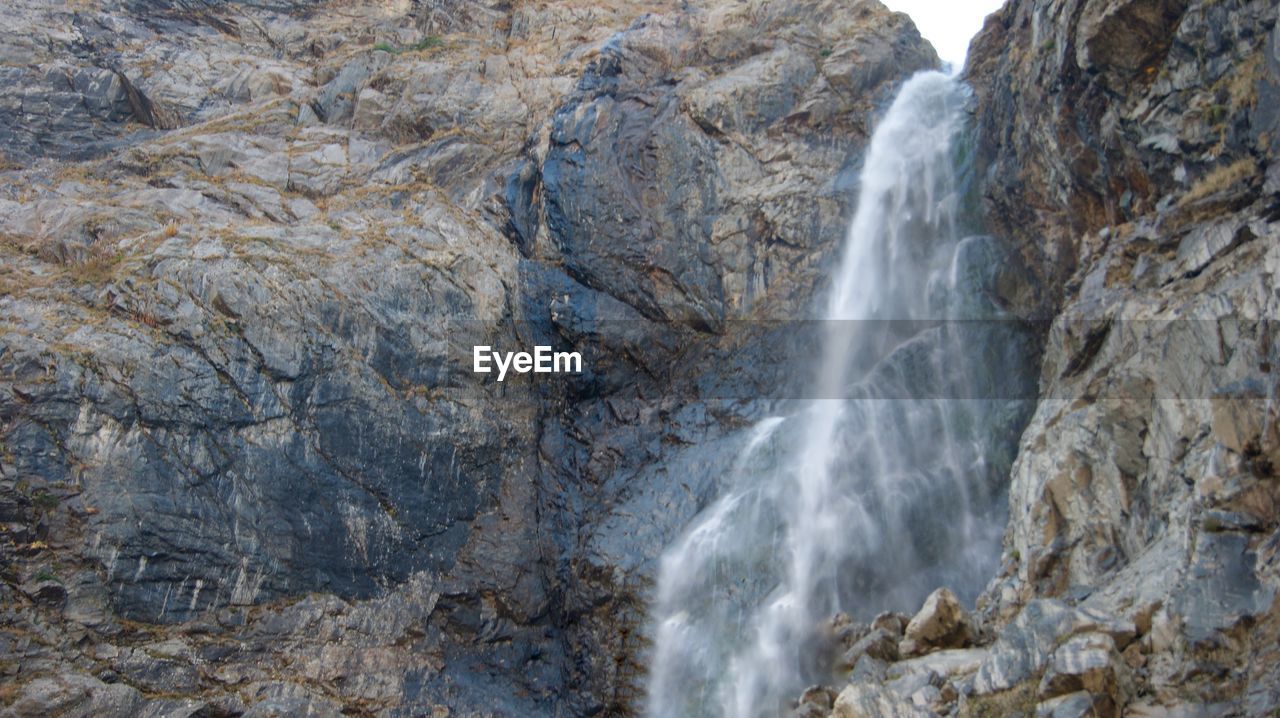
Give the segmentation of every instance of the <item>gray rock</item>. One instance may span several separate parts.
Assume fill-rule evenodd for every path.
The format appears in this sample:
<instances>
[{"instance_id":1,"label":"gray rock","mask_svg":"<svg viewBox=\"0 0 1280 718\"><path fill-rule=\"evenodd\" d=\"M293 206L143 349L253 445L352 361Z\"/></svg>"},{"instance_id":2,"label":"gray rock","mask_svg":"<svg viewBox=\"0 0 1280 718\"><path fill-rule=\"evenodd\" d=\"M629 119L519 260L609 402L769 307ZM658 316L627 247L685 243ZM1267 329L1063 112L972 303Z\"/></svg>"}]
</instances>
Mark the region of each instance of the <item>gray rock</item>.
<instances>
[{"instance_id":1,"label":"gray rock","mask_svg":"<svg viewBox=\"0 0 1280 718\"><path fill-rule=\"evenodd\" d=\"M1100 705L1098 697L1086 691L1082 691L1059 696L1036 704L1035 715L1039 718L1083 718L1090 717L1115 716L1120 714L1113 704Z\"/></svg>"},{"instance_id":2,"label":"gray rock","mask_svg":"<svg viewBox=\"0 0 1280 718\"><path fill-rule=\"evenodd\" d=\"M837 668L843 670L851 670L857 663L860 658L865 655L878 660L888 662L893 662L899 660L899 650L897 638L884 630L877 628L856 642L846 651L842 655L837 664Z\"/></svg>"},{"instance_id":3,"label":"gray rock","mask_svg":"<svg viewBox=\"0 0 1280 718\"><path fill-rule=\"evenodd\" d=\"M39 604L14 621L57 634L20 662L56 675L82 673L82 639L108 678L165 696L105 713L336 713L352 705L383 714L583 715L628 710L642 676L644 602L656 555L713 491L746 426L799 374L766 348L805 344L788 331L734 320L795 316L808 309L845 231L852 177L874 113L909 72L937 62L906 19L868 3L855 13L829 0L737 6L623 3L470 6L437 1L321 12L310 2L239 4L107 0L73 12L44 1L4 5L0 22L28 30L1 37L0 127L0 231L6 238L0 309L0 486L76 487L43 522L15 503L16 536L59 539L23 558L22 577L54 558L70 567L65 612ZM487 382L467 369L473 344L511 349L530 342L591 349L590 373L553 382ZM51 684L30 710L44 714L83 699L84 690ZM139 620L157 639L134 640Z\"/></svg>"},{"instance_id":4,"label":"gray rock","mask_svg":"<svg viewBox=\"0 0 1280 718\"><path fill-rule=\"evenodd\" d=\"M1094 633L1073 636L1054 650L1039 686L1038 693L1043 698L1051 698L1081 691L1108 698L1114 705L1124 705L1125 699L1120 693L1123 680L1120 674L1122 664L1114 642L1110 636Z\"/></svg>"},{"instance_id":5,"label":"gray rock","mask_svg":"<svg viewBox=\"0 0 1280 718\"><path fill-rule=\"evenodd\" d=\"M46 678L35 678L20 688L14 701L5 710L4 714L20 718L34 718L52 715L84 717L99 715L119 715L134 714L144 702L138 691L130 686L122 684L107 684L91 676L75 673L69 673Z\"/></svg>"},{"instance_id":6,"label":"gray rock","mask_svg":"<svg viewBox=\"0 0 1280 718\"><path fill-rule=\"evenodd\" d=\"M929 715L928 711L915 705L889 689L869 684L854 684L841 691L836 700L831 714L832 718L912 718Z\"/></svg>"},{"instance_id":7,"label":"gray rock","mask_svg":"<svg viewBox=\"0 0 1280 718\"><path fill-rule=\"evenodd\" d=\"M974 692L984 694L1007 690L1036 676L1048 663L1056 647L1064 640L1079 634L1100 634L1106 636L1117 649L1122 649L1133 640L1136 630L1131 622L1107 616L1091 610L1072 608L1058 601L1039 599L1029 602L1013 621L1002 630L995 644L978 669L974 684Z\"/></svg>"}]
</instances>

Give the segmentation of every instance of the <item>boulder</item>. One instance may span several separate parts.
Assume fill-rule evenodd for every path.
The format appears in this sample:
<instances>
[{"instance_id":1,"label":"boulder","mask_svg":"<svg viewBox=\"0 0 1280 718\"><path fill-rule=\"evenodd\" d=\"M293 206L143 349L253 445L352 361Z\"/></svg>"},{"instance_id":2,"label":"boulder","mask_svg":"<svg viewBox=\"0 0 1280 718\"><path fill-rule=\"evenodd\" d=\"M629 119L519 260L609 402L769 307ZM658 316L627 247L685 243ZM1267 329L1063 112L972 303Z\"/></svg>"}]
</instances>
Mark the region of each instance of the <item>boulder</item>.
<instances>
[{"instance_id":1,"label":"boulder","mask_svg":"<svg viewBox=\"0 0 1280 718\"><path fill-rule=\"evenodd\" d=\"M877 615L873 620L871 628L881 629L894 636L901 637L906 627L910 621L909 617L902 614L890 612L885 612Z\"/></svg>"},{"instance_id":2,"label":"boulder","mask_svg":"<svg viewBox=\"0 0 1280 718\"><path fill-rule=\"evenodd\" d=\"M961 648L972 640L974 633L972 620L953 592L944 587L934 591L926 600L924 604L906 626L898 652L907 657L915 656L943 648Z\"/></svg>"},{"instance_id":3,"label":"boulder","mask_svg":"<svg viewBox=\"0 0 1280 718\"><path fill-rule=\"evenodd\" d=\"M804 691L800 698L797 706L790 714L790 718L827 718L831 713L836 696L835 691L825 686L812 686Z\"/></svg>"},{"instance_id":4,"label":"boulder","mask_svg":"<svg viewBox=\"0 0 1280 718\"><path fill-rule=\"evenodd\" d=\"M899 660L899 646L897 637L878 627L856 642L846 651L842 655L837 664L837 668L841 670L851 670L862 656L869 656L880 661L893 662Z\"/></svg>"},{"instance_id":5,"label":"boulder","mask_svg":"<svg viewBox=\"0 0 1280 718\"><path fill-rule=\"evenodd\" d=\"M921 718L930 714L925 708L919 707L890 689L872 684L860 683L845 688L837 697L830 718Z\"/></svg>"},{"instance_id":6,"label":"boulder","mask_svg":"<svg viewBox=\"0 0 1280 718\"><path fill-rule=\"evenodd\" d=\"M15 698L6 708L5 715L17 718L40 718L53 715L80 716L109 715L136 715L144 702L137 689L121 683L106 683L94 677L80 673L62 673L49 677L40 677L15 687Z\"/></svg>"}]
</instances>

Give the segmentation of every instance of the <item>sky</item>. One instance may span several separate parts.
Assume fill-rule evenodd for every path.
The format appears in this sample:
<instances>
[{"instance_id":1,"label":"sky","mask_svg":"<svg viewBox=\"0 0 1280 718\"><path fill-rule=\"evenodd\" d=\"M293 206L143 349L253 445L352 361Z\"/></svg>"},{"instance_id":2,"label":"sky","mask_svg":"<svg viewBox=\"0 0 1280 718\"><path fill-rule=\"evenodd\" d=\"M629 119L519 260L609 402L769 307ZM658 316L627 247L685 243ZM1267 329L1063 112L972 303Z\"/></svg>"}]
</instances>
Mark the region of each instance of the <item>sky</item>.
<instances>
[{"instance_id":1,"label":"sky","mask_svg":"<svg viewBox=\"0 0 1280 718\"><path fill-rule=\"evenodd\" d=\"M881 0L891 9L907 13L925 38L932 44L943 61L951 63L957 69L963 63L969 41L981 29L984 18L1002 6L1004 0Z\"/></svg>"}]
</instances>

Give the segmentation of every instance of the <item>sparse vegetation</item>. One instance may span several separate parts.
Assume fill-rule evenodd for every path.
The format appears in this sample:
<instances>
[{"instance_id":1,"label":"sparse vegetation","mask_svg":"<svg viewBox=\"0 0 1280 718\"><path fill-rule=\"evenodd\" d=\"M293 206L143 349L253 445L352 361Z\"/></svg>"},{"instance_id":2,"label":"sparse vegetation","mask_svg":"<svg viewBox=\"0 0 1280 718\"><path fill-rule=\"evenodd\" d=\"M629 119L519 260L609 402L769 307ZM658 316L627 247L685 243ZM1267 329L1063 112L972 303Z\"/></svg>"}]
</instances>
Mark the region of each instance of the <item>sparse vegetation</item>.
<instances>
[{"instance_id":1,"label":"sparse vegetation","mask_svg":"<svg viewBox=\"0 0 1280 718\"><path fill-rule=\"evenodd\" d=\"M960 710L960 715L978 718L999 718L1016 715L1034 715L1036 705L1036 680L1024 682L1006 691L973 698Z\"/></svg>"},{"instance_id":2,"label":"sparse vegetation","mask_svg":"<svg viewBox=\"0 0 1280 718\"><path fill-rule=\"evenodd\" d=\"M73 267L72 276L76 279L96 285L104 284L114 277L116 268L123 258L123 254L118 251L108 243L98 242L91 246L87 257Z\"/></svg>"},{"instance_id":3,"label":"sparse vegetation","mask_svg":"<svg viewBox=\"0 0 1280 718\"><path fill-rule=\"evenodd\" d=\"M1251 158L1243 158L1230 164L1221 166L1211 171L1199 179L1186 193L1178 203L1182 206L1186 206L1216 194L1254 177L1257 173L1257 166Z\"/></svg>"},{"instance_id":4,"label":"sparse vegetation","mask_svg":"<svg viewBox=\"0 0 1280 718\"><path fill-rule=\"evenodd\" d=\"M1226 87L1229 105L1234 110L1255 107L1258 101L1258 79L1262 66L1262 55L1260 51L1251 56L1226 76Z\"/></svg>"},{"instance_id":5,"label":"sparse vegetation","mask_svg":"<svg viewBox=\"0 0 1280 718\"><path fill-rule=\"evenodd\" d=\"M53 510L59 505L60 501L55 495L43 490L38 490L32 497L33 505L38 509L45 512Z\"/></svg>"},{"instance_id":6,"label":"sparse vegetation","mask_svg":"<svg viewBox=\"0 0 1280 718\"><path fill-rule=\"evenodd\" d=\"M27 683L16 681L7 682L0 686L0 705L8 706L15 702L21 693ZM5 669L5 675L15 675L7 671L11 668L17 669L18 665L12 662L0 663L0 669Z\"/></svg>"},{"instance_id":7,"label":"sparse vegetation","mask_svg":"<svg viewBox=\"0 0 1280 718\"><path fill-rule=\"evenodd\" d=\"M385 41L381 41L375 44L373 50L385 52L395 55L407 53L418 52L438 48L444 46L444 40L440 36L434 35L428 35L417 42L407 46L397 46Z\"/></svg>"},{"instance_id":8,"label":"sparse vegetation","mask_svg":"<svg viewBox=\"0 0 1280 718\"><path fill-rule=\"evenodd\" d=\"M408 48L408 51L420 51L443 46L444 42L441 37L434 35L429 35Z\"/></svg>"},{"instance_id":9,"label":"sparse vegetation","mask_svg":"<svg viewBox=\"0 0 1280 718\"><path fill-rule=\"evenodd\" d=\"M47 582L49 581L61 583L61 580L54 574L50 568L46 566L38 570L34 577L34 581L38 583Z\"/></svg>"}]
</instances>

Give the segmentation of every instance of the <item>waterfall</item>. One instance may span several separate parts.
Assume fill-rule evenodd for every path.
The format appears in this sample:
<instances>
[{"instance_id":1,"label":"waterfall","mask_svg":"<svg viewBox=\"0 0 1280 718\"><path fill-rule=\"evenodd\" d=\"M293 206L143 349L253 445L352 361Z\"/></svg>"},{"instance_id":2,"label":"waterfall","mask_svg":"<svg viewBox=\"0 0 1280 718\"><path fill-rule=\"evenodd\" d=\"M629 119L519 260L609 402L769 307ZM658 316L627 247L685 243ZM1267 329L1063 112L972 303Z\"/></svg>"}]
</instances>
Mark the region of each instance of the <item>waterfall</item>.
<instances>
[{"instance_id":1,"label":"waterfall","mask_svg":"<svg viewBox=\"0 0 1280 718\"><path fill-rule=\"evenodd\" d=\"M987 298L998 256L989 237L961 238L963 134L967 88L943 74L926 71L907 81L872 136L862 173L857 207L825 312L823 351L815 379L818 397L792 415L764 420L750 432L719 496L662 556L653 608L647 713L655 718L778 716L807 683L839 681L821 647L823 623L839 610L865 620L884 609L913 610L934 587L948 586L970 601L995 571L1004 519L1003 482L1026 408L1000 389L1032 380L1028 367L1020 365L1019 332Z\"/></svg>"}]
</instances>

